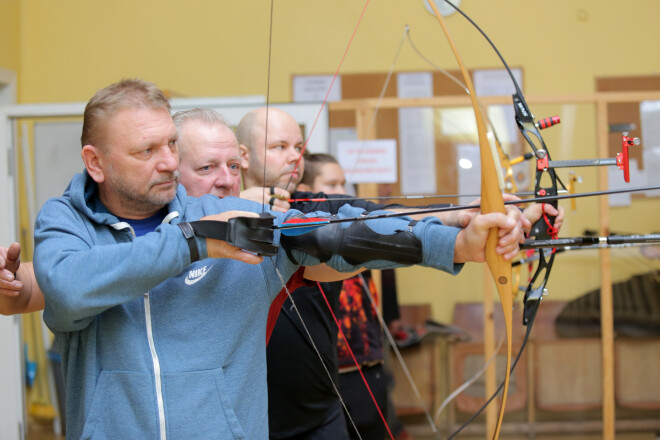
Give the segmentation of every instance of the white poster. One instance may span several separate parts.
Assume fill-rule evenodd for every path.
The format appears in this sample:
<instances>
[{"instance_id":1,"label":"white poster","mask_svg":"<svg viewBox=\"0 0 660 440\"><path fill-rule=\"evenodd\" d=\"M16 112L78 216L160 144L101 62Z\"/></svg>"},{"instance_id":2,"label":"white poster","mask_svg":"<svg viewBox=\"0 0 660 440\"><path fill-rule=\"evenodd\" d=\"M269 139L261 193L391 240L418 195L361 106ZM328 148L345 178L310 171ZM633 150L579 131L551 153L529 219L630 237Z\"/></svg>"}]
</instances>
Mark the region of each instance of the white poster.
<instances>
[{"instance_id":1,"label":"white poster","mask_svg":"<svg viewBox=\"0 0 660 440\"><path fill-rule=\"evenodd\" d=\"M402 194L407 195L424 194L436 194L435 145L435 138L433 122L433 108L405 108L399 109L399 135L401 174L401 180L400 185ZM398 73L397 78L397 94L399 98L433 97L433 85L432 72L420 72L418 73Z\"/></svg>"},{"instance_id":2,"label":"white poster","mask_svg":"<svg viewBox=\"0 0 660 440\"><path fill-rule=\"evenodd\" d=\"M293 83L293 101L297 103L308 102L322 102L328 94L327 102L341 101L342 97L342 89L341 76L337 76L333 84L333 75L311 75L309 76L294 76Z\"/></svg>"},{"instance_id":3,"label":"white poster","mask_svg":"<svg viewBox=\"0 0 660 440\"><path fill-rule=\"evenodd\" d=\"M646 179L642 185L645 186L660 185L660 175L657 171L660 167L660 101L645 101L640 103L641 135L641 141L640 146L631 146L629 149L642 148L642 152ZM656 196L660 196L660 189L653 191L648 191L644 193L647 197Z\"/></svg>"},{"instance_id":4,"label":"white poster","mask_svg":"<svg viewBox=\"0 0 660 440\"><path fill-rule=\"evenodd\" d=\"M356 140L350 141L339 141L337 144L337 158L346 175L350 177L350 182L355 183L393 183L397 181L396 144L396 140L392 139L381 139L364 141Z\"/></svg>"},{"instance_id":5,"label":"white poster","mask_svg":"<svg viewBox=\"0 0 660 440\"><path fill-rule=\"evenodd\" d=\"M400 98L408 98L429 97L433 97L433 77L431 72L415 72L411 73L401 73L397 74L397 96Z\"/></svg>"},{"instance_id":6,"label":"white poster","mask_svg":"<svg viewBox=\"0 0 660 440\"><path fill-rule=\"evenodd\" d=\"M474 144L458 144L456 148L458 168L458 194L481 194L481 163L479 146ZM463 196L458 199L458 204L468 204L475 200L475 196Z\"/></svg>"},{"instance_id":7,"label":"white poster","mask_svg":"<svg viewBox=\"0 0 660 440\"><path fill-rule=\"evenodd\" d=\"M399 128L401 179L400 185L402 194L406 195L427 194L436 194L435 143L433 120L433 108L406 108L399 110Z\"/></svg>"}]
</instances>

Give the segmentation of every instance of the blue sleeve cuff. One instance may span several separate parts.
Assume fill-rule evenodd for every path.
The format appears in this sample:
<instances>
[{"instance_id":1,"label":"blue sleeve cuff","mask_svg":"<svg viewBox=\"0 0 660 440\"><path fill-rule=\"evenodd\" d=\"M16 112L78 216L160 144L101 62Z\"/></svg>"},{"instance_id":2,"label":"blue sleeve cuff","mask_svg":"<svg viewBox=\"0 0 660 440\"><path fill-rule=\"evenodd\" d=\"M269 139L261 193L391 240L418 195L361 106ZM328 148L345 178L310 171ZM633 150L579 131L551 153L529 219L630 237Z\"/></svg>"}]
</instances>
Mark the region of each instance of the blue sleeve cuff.
<instances>
[{"instance_id":1,"label":"blue sleeve cuff","mask_svg":"<svg viewBox=\"0 0 660 440\"><path fill-rule=\"evenodd\" d=\"M199 256L199 260L202 260L208 258L208 253L206 239L207 238L196 236L195 235L194 239L196 242Z\"/></svg>"}]
</instances>

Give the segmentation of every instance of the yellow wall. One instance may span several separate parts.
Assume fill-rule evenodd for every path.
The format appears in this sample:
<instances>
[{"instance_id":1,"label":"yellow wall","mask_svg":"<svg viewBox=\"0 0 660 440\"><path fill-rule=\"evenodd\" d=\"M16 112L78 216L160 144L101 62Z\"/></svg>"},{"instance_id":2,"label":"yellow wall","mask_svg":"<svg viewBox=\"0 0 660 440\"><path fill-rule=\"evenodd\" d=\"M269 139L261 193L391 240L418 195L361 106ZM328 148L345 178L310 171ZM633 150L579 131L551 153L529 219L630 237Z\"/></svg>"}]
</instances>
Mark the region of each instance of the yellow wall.
<instances>
[{"instance_id":1,"label":"yellow wall","mask_svg":"<svg viewBox=\"0 0 660 440\"><path fill-rule=\"evenodd\" d=\"M19 66L19 0L0 0L0 67L6 69L18 72Z\"/></svg>"},{"instance_id":2,"label":"yellow wall","mask_svg":"<svg viewBox=\"0 0 660 440\"><path fill-rule=\"evenodd\" d=\"M270 0L219 1L215 0L176 1L172 0L116 0L111 2L68 0L20 0L22 5L21 50L22 68L19 95L20 102L85 101L99 88L122 77L139 76L187 96L265 94ZM559 0L552 2L532 0L463 0L464 9L485 29L512 65L524 65L526 90L530 94L589 92L593 90L594 77L604 75L655 74L660 66L653 46L660 38L660 30L655 22L660 12L660 3L655 0L616 1L612 0ZM274 101L290 100L291 74L334 72L364 5L362 0L276 0L274 4L271 77L271 96ZM364 72L385 71L389 68L405 24L409 25L420 50L445 68L452 68L455 64L439 27L420 0L372 0L369 5L343 68L343 72ZM469 67L500 66L492 52L475 30L456 14L449 18L448 23ZM399 70L428 69L420 59L407 50L401 55Z\"/></svg>"},{"instance_id":3,"label":"yellow wall","mask_svg":"<svg viewBox=\"0 0 660 440\"><path fill-rule=\"evenodd\" d=\"M70 0L0 0L0 37L0 66L18 66L18 58L13 52L20 49L20 63L18 99L21 103L85 101L98 89L123 77L143 77L165 89L187 97L266 94L270 5L268 0L219 1L215 0L115 0L111 2ZM657 75L660 65L655 45L660 39L657 18L660 14L659 0L557 0L551 3L537 0L463 0L463 9L484 28L512 66L523 66L526 93L533 94L592 93L596 76ZM364 0L275 0L272 33L271 102L290 101L292 74L334 73L364 5ZM456 65L439 27L420 0L372 0L342 68L342 73L387 72L407 23L420 50L444 68L452 69ZM400 270L401 302L432 302L437 319L450 320L454 300L475 301L481 300L482 268L470 267L458 278L423 269ZM598 285L598 262L592 250L560 256L550 288L554 299L570 298ZM500 67L499 62L481 36L456 13L447 22L469 68ZM596 158L594 116L590 109L579 109L576 124L586 121L585 130L559 131L563 154L553 159ZM655 217L642 214L657 208L657 202L642 202L635 210L613 209L612 230L647 232L658 229ZM597 228L597 201L583 200L577 213L568 213L565 231L578 235L586 227ZM429 70L427 66L408 47L401 55L396 70ZM581 171L586 181L580 190L596 190L596 171ZM20 43L5 48L5 39L15 37L20 5ZM614 257L615 278L624 266ZM624 275L644 267L633 262ZM442 286L433 293L429 286Z\"/></svg>"}]
</instances>

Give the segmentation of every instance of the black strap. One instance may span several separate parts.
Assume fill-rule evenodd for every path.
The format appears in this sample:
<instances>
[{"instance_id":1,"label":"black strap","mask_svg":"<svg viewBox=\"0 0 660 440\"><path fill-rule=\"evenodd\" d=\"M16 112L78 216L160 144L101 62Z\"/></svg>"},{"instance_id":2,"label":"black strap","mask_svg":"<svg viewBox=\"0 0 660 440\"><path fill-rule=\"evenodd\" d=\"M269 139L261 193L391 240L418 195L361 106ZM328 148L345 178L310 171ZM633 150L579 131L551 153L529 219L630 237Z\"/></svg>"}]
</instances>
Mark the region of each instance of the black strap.
<instances>
[{"instance_id":1,"label":"black strap","mask_svg":"<svg viewBox=\"0 0 660 440\"><path fill-rule=\"evenodd\" d=\"M228 224L227 222L207 220L191 222L189 224L195 235L201 237L227 241L227 234Z\"/></svg>"},{"instance_id":2,"label":"black strap","mask_svg":"<svg viewBox=\"0 0 660 440\"><path fill-rule=\"evenodd\" d=\"M272 229L274 217L267 213L261 213L259 217L235 217L226 222L207 220L201 220L189 223L193 230L195 235L206 238L221 240L247 251L255 253L259 255L272 256L277 254L278 247L274 242L274 234Z\"/></svg>"},{"instance_id":3,"label":"black strap","mask_svg":"<svg viewBox=\"0 0 660 440\"><path fill-rule=\"evenodd\" d=\"M199 254L196 241L195 240L195 234L193 228L190 223L183 222L178 224L183 234L187 241L189 247L190 253L191 263L199 260Z\"/></svg>"}]
</instances>

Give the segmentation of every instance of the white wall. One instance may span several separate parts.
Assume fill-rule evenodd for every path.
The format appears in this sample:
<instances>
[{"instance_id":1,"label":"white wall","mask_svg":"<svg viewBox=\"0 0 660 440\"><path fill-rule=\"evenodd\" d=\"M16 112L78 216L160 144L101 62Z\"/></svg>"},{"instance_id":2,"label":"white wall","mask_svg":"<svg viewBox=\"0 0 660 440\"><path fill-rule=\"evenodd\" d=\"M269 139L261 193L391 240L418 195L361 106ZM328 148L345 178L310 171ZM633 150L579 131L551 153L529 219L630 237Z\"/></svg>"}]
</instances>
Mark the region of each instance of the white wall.
<instances>
[{"instance_id":1,"label":"white wall","mask_svg":"<svg viewBox=\"0 0 660 440\"><path fill-rule=\"evenodd\" d=\"M25 434L25 410L23 380L21 340L21 319L16 316L12 317L0 316L0 438L9 440L23 439ZM10 151L11 124L6 118L0 117L0 212L0 244L5 246L17 239L14 192L14 155ZM0 116L2 115L7 107L15 102L16 90L16 81L14 73L4 69L0 69Z\"/></svg>"},{"instance_id":2,"label":"white wall","mask_svg":"<svg viewBox=\"0 0 660 440\"><path fill-rule=\"evenodd\" d=\"M15 102L15 77L9 72L0 70L0 213L0 246L6 246L17 239L15 208L16 178L14 170L16 166L14 149L19 143L13 137L16 118L82 116L85 103L9 105ZM0 439L5 440L23 439L25 434L25 407L20 317L0 317ZM35 167L41 176L36 179L34 191L36 210L40 207L43 197L59 196L63 189L55 189L56 193L52 193L63 174L69 174L68 181L73 173L82 171L82 167L79 163L79 145L74 151L70 148L72 139L79 139L81 129L77 123L55 121L35 124ZM264 105L264 97L243 97L239 98L172 99L173 112L196 107L210 107L220 112L230 124L237 124L241 117L250 110ZM307 134L316 120L315 132L307 148L313 152L326 152L328 147L328 118L327 107L319 111L320 103L280 104L275 106L288 112L305 127ZM57 166L53 167L53 153L58 161L69 161L72 165L65 170Z\"/></svg>"}]
</instances>

